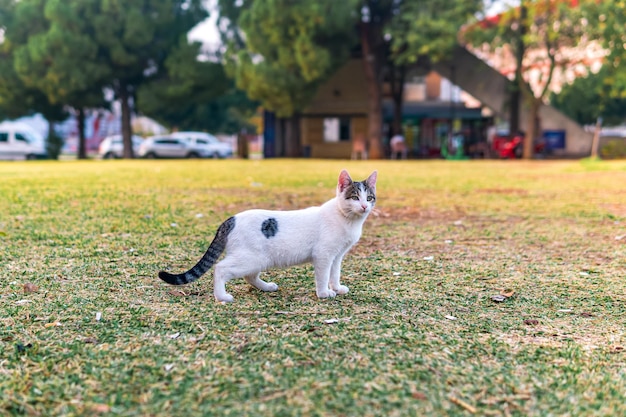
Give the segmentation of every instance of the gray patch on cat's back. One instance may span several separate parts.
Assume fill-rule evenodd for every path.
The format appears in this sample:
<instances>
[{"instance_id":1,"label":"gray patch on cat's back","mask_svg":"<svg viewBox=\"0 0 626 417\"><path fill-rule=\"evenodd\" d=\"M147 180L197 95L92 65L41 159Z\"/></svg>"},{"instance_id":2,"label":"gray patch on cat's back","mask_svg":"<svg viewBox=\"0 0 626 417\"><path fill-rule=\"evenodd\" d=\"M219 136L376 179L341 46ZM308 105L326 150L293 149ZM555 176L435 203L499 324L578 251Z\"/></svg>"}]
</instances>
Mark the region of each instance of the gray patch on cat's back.
<instances>
[{"instance_id":1,"label":"gray patch on cat's back","mask_svg":"<svg viewBox=\"0 0 626 417\"><path fill-rule=\"evenodd\" d=\"M265 237L269 239L270 238L276 235L278 231L278 223L276 219L274 218L269 218L264 221L263 222L261 226L261 231Z\"/></svg>"}]
</instances>

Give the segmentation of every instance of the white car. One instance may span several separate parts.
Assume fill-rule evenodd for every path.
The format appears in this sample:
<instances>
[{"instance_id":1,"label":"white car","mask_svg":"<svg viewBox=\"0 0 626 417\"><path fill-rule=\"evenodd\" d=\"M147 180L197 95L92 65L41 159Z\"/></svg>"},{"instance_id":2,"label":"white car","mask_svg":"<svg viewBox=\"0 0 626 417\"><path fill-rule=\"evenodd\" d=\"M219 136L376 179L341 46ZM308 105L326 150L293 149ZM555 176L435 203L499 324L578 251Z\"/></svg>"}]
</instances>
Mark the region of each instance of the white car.
<instances>
[{"instance_id":1,"label":"white car","mask_svg":"<svg viewBox=\"0 0 626 417\"><path fill-rule=\"evenodd\" d=\"M233 156L233 150L230 145L221 141L215 136L205 132L189 131L181 131L172 133L170 135L171 137L189 139L193 145L193 146L205 148L203 152L209 157L218 158L225 158Z\"/></svg>"},{"instance_id":2,"label":"white car","mask_svg":"<svg viewBox=\"0 0 626 417\"><path fill-rule=\"evenodd\" d=\"M211 135L202 133L202 135L207 135L211 138L203 137L193 137L184 135L185 132L178 132L173 134L148 138L140 145L137 155L144 158L208 158L206 157L223 158L232 156L232 150L230 146L221 142ZM216 142L210 139L213 138Z\"/></svg>"},{"instance_id":3,"label":"white car","mask_svg":"<svg viewBox=\"0 0 626 417\"><path fill-rule=\"evenodd\" d=\"M4 122L0 124L0 159L11 160L18 160L43 159L47 157L44 138L37 132L28 126L22 123L10 122Z\"/></svg>"},{"instance_id":4,"label":"white car","mask_svg":"<svg viewBox=\"0 0 626 417\"><path fill-rule=\"evenodd\" d=\"M123 142L122 135L115 135L104 138L99 146L99 156L104 159L122 158L123 154ZM143 138L134 134L132 137L133 154L136 155L138 154L140 144L143 142Z\"/></svg>"}]
</instances>

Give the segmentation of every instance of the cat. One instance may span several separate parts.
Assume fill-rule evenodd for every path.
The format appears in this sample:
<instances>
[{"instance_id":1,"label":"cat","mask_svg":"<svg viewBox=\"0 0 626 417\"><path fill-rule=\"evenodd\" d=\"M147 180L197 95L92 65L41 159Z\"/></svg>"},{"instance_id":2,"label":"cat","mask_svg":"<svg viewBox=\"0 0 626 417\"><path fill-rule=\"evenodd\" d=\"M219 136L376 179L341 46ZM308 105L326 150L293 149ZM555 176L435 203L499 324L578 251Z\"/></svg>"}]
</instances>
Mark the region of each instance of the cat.
<instances>
[{"instance_id":1,"label":"cat","mask_svg":"<svg viewBox=\"0 0 626 417\"><path fill-rule=\"evenodd\" d=\"M242 277L251 285L262 291L277 291L277 284L260 279L261 272L274 267L286 267L309 262L313 263L317 298L327 298L348 293L349 288L340 283L341 263L346 253L360 238L364 222L376 204L376 190L377 170L364 181L354 182L346 170L342 170L339 176L336 191L336 197L320 206L291 211L275 211L256 209L245 211L229 218L220 225L212 242L199 262L187 272L175 275L161 270L158 277L171 285L182 285L195 281L210 269L225 250L226 256L214 266L214 297L219 302L233 302L233 296L226 292L226 283L232 279Z\"/></svg>"}]
</instances>

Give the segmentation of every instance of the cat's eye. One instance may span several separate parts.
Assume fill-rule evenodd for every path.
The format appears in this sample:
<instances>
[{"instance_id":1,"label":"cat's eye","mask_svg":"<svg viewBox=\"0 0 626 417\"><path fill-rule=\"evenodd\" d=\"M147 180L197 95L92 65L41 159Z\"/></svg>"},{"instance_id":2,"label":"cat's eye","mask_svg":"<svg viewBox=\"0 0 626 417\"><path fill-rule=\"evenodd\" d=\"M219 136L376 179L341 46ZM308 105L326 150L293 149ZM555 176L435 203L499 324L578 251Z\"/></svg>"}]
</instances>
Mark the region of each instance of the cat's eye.
<instances>
[{"instance_id":1,"label":"cat's eye","mask_svg":"<svg viewBox=\"0 0 626 417\"><path fill-rule=\"evenodd\" d=\"M368 201L370 202L375 200L375 197L370 195L370 196L367 197L367 201Z\"/></svg>"},{"instance_id":2,"label":"cat's eye","mask_svg":"<svg viewBox=\"0 0 626 417\"><path fill-rule=\"evenodd\" d=\"M352 200L357 201L359 200L359 196L355 195L354 194L351 198Z\"/></svg>"}]
</instances>

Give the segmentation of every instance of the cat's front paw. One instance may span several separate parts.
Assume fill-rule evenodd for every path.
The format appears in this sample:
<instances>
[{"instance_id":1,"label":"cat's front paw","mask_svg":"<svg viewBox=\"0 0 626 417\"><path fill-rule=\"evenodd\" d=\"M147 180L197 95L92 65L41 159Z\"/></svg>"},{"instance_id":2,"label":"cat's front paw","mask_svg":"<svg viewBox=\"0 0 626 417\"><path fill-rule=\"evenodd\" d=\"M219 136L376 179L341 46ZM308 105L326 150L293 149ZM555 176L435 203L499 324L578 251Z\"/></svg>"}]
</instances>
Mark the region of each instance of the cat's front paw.
<instances>
[{"instance_id":1,"label":"cat's front paw","mask_svg":"<svg viewBox=\"0 0 626 417\"><path fill-rule=\"evenodd\" d=\"M219 294L221 295L215 294L215 297L218 302L220 302L229 303L234 301L234 297L230 294L229 293L225 293L223 294Z\"/></svg>"},{"instance_id":2,"label":"cat's front paw","mask_svg":"<svg viewBox=\"0 0 626 417\"><path fill-rule=\"evenodd\" d=\"M347 286L343 285L339 285L336 289L335 287L334 290L336 293L336 294L341 295L347 294L349 292L349 288Z\"/></svg>"},{"instance_id":3,"label":"cat's front paw","mask_svg":"<svg viewBox=\"0 0 626 417\"><path fill-rule=\"evenodd\" d=\"M329 289L327 290L321 291L317 291L317 294L318 298L333 298L337 295L335 291Z\"/></svg>"},{"instance_id":4,"label":"cat's front paw","mask_svg":"<svg viewBox=\"0 0 626 417\"><path fill-rule=\"evenodd\" d=\"M274 292L278 290L278 286L276 283L270 282L269 282L265 288L264 291L269 292Z\"/></svg>"}]
</instances>

